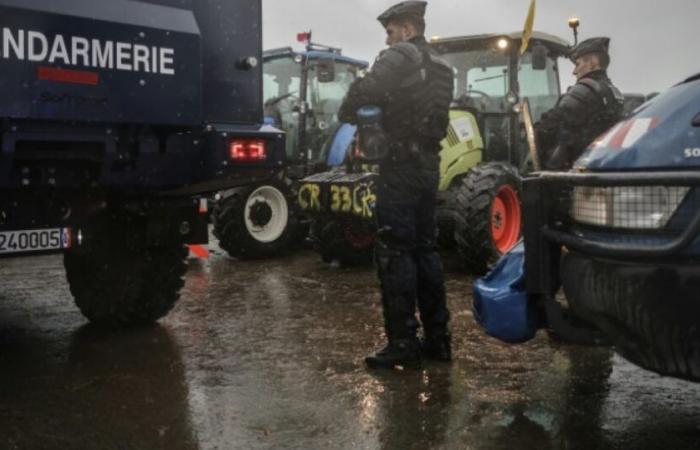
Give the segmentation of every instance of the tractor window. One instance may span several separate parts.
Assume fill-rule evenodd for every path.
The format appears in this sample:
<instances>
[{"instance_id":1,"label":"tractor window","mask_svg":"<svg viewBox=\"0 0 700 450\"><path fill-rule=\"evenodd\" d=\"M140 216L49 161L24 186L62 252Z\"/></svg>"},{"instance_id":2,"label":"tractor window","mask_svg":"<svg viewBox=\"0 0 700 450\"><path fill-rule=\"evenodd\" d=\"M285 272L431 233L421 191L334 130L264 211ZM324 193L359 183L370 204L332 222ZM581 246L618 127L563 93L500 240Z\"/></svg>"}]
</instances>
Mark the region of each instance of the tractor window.
<instances>
[{"instance_id":1,"label":"tractor window","mask_svg":"<svg viewBox=\"0 0 700 450\"><path fill-rule=\"evenodd\" d=\"M285 56L264 61L263 70L263 86L264 112L266 119L271 121L278 128L286 132L286 152L288 157L292 157L296 145L298 125L298 114L296 110L299 104L300 81L301 75L301 65L290 56Z\"/></svg>"},{"instance_id":2,"label":"tractor window","mask_svg":"<svg viewBox=\"0 0 700 450\"><path fill-rule=\"evenodd\" d=\"M539 121L543 113L551 109L555 106L560 95L560 91L557 64L555 60L551 58L547 58L547 67L543 70L534 70L532 66L530 53L526 53L521 59L518 71L518 77L520 96L522 98L528 97L534 121Z\"/></svg>"},{"instance_id":3,"label":"tractor window","mask_svg":"<svg viewBox=\"0 0 700 450\"><path fill-rule=\"evenodd\" d=\"M264 102L268 102L282 96L289 96L298 95L301 72L300 64L295 62L292 57L282 57L265 61L263 71L264 93Z\"/></svg>"},{"instance_id":4,"label":"tractor window","mask_svg":"<svg viewBox=\"0 0 700 450\"><path fill-rule=\"evenodd\" d=\"M455 73L455 100L466 107L470 107L481 112L504 112L507 105L505 98L509 90L509 64L507 54L501 50L491 48L450 53L443 55L452 66Z\"/></svg>"},{"instance_id":5,"label":"tractor window","mask_svg":"<svg viewBox=\"0 0 700 450\"><path fill-rule=\"evenodd\" d=\"M358 70L357 66L337 61L335 65L335 79L330 82L319 82L314 65L310 67L308 79L308 89L307 98L310 109L307 122L307 132L309 148L313 153L309 156L312 161L320 160L323 156L320 151L326 142L333 134L339 124L337 114L344 98L352 83L356 79Z\"/></svg>"},{"instance_id":6,"label":"tractor window","mask_svg":"<svg viewBox=\"0 0 700 450\"><path fill-rule=\"evenodd\" d=\"M309 81L308 100L312 109L314 114L327 121L332 121L337 120L336 115L342 102L352 83L356 78L357 68L349 64L336 61L336 68L335 79L330 82L319 82L314 67L309 72Z\"/></svg>"}]
</instances>

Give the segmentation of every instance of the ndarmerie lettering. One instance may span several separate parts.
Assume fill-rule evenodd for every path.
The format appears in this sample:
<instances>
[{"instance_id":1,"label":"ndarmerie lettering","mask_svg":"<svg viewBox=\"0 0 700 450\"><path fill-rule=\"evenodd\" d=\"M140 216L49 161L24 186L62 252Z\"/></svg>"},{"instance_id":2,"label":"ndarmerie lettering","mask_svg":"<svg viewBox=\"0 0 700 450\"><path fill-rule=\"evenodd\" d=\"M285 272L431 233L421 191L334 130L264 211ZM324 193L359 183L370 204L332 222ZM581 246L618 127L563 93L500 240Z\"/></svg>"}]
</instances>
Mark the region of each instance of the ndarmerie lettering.
<instances>
[{"instance_id":1,"label":"ndarmerie lettering","mask_svg":"<svg viewBox=\"0 0 700 450\"><path fill-rule=\"evenodd\" d=\"M14 59L69 66L170 75L175 75L174 60L176 51L172 48L153 46L116 41L93 39L75 36L64 36L60 34L49 36L41 32L32 30L14 29L2 27L1 52L2 59Z\"/></svg>"}]
</instances>

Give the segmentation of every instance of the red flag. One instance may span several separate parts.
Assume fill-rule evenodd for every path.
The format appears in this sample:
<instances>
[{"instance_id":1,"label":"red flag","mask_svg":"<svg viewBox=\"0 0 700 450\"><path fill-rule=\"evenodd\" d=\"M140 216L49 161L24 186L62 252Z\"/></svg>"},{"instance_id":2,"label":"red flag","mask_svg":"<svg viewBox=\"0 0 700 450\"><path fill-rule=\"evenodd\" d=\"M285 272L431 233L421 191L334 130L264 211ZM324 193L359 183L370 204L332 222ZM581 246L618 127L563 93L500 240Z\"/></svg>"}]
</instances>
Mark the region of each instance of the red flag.
<instances>
[{"instance_id":1,"label":"red flag","mask_svg":"<svg viewBox=\"0 0 700 450\"><path fill-rule=\"evenodd\" d=\"M311 31L307 32L302 32L297 34L297 41L300 42L310 42L311 38Z\"/></svg>"}]
</instances>

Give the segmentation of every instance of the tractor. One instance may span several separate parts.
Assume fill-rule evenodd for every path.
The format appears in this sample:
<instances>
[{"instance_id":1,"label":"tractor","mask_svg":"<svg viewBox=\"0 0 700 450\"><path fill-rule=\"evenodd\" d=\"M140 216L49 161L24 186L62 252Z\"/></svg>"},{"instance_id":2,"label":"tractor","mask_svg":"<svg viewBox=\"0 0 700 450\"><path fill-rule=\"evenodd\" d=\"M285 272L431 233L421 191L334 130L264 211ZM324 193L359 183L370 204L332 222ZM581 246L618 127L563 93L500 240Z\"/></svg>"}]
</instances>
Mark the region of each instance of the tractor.
<instances>
[{"instance_id":1,"label":"tractor","mask_svg":"<svg viewBox=\"0 0 700 450\"><path fill-rule=\"evenodd\" d=\"M520 54L523 32L431 39L431 45L454 67L455 89L447 135L441 143L440 181L437 214L439 233L438 243L441 249L456 249L466 267L475 273L484 273L490 264L520 240L521 232L520 175L533 170L522 113L525 108L532 120L537 121L543 113L555 106L560 94L558 61L568 53L569 43L558 37L539 32L533 33L525 52ZM298 199L300 207L315 217L311 234L324 261L337 261L346 265L368 260L371 256L375 233L373 222L373 184L377 175L352 157L351 145L344 165L327 172L314 174L302 180Z\"/></svg>"},{"instance_id":2,"label":"tractor","mask_svg":"<svg viewBox=\"0 0 700 450\"><path fill-rule=\"evenodd\" d=\"M309 42L304 52L298 52L289 47L265 51L263 55L263 89L265 120L269 124L286 132L286 165L272 180L268 179L242 188L234 188L217 194L212 216L214 234L219 240L220 247L233 257L247 259L271 257L291 248L306 238L309 220L304 218L296 203L298 180L312 173L327 169L329 155L323 150L331 146L325 144L338 135L348 136L348 128L338 123L337 113L344 96L359 73L367 68L369 63L344 56L340 49L316 44ZM349 130L351 136L354 128Z\"/></svg>"}]
</instances>

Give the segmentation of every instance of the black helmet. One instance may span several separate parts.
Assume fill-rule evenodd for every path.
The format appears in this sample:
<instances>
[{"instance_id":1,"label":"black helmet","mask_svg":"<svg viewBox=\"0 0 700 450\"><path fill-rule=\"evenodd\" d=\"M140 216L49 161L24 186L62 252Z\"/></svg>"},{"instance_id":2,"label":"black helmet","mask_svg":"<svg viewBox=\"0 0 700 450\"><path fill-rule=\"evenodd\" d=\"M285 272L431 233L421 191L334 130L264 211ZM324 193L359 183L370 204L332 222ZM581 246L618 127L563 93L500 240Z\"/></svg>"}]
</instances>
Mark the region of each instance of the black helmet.
<instances>
[{"instance_id":1,"label":"black helmet","mask_svg":"<svg viewBox=\"0 0 700 450\"><path fill-rule=\"evenodd\" d=\"M609 50L610 38L606 37L597 37L588 39L581 42L569 52L569 58L573 61L588 54L596 53L608 55Z\"/></svg>"},{"instance_id":2,"label":"black helmet","mask_svg":"<svg viewBox=\"0 0 700 450\"><path fill-rule=\"evenodd\" d=\"M400 17L414 17L419 19L423 19L425 14L427 3L426 1L403 1L389 8L376 19L385 27L387 26L389 22Z\"/></svg>"}]
</instances>

